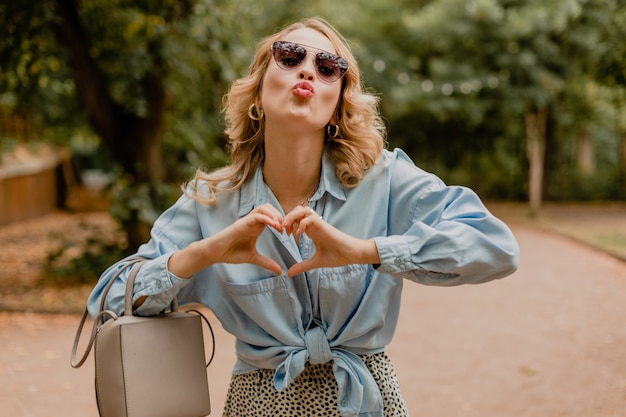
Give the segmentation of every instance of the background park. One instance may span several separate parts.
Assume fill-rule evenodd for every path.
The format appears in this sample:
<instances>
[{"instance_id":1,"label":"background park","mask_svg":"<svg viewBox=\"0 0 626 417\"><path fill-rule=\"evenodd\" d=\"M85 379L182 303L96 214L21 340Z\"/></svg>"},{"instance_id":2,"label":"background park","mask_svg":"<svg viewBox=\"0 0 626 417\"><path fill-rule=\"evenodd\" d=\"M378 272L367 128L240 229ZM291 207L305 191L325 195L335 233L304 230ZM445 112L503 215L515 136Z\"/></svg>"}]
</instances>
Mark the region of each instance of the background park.
<instances>
[{"instance_id":1,"label":"background park","mask_svg":"<svg viewBox=\"0 0 626 417\"><path fill-rule=\"evenodd\" d=\"M246 71L258 40L292 21L312 15L325 17L350 40L367 88L379 94L388 130L389 148L402 147L419 166L440 176L446 183L466 185L476 190L490 209L510 224L522 247L521 269L508 280L474 288L438 289L409 286L403 308L405 321L390 349L413 416L582 416L626 416L626 162L626 6L621 0L368 0L360 2L251 0L44 0L36 2L0 1L0 344L0 416L96 416L90 370L69 370L71 339L91 287L103 269L146 240L154 218L180 195L180 185L200 167L214 169L228 162L220 107L228 85ZM219 415L232 361L232 340L218 328L218 365L210 369L214 415Z\"/></svg>"}]
</instances>

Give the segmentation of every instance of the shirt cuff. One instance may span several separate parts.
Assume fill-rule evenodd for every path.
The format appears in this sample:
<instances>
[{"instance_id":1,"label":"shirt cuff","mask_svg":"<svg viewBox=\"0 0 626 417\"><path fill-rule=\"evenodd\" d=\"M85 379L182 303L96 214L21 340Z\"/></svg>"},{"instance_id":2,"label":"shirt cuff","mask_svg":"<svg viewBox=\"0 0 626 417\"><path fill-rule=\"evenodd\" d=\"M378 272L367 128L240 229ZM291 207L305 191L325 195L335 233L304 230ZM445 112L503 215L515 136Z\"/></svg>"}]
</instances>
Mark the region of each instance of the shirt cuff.
<instances>
[{"instance_id":1,"label":"shirt cuff","mask_svg":"<svg viewBox=\"0 0 626 417\"><path fill-rule=\"evenodd\" d=\"M387 237L375 237L374 239L380 258L380 265L376 270L382 273L395 273L402 272L416 268L411 259L411 253L410 246L402 236L389 236Z\"/></svg>"},{"instance_id":2,"label":"shirt cuff","mask_svg":"<svg viewBox=\"0 0 626 417\"><path fill-rule=\"evenodd\" d=\"M134 286L134 293L133 302L142 297L147 296L147 298L140 307L135 310L135 313L139 315L150 315L157 314L168 307L180 289L184 287L189 283L190 279L183 279L169 272L167 267L169 258L172 254L166 254L149 261L144 264L138 274Z\"/></svg>"}]
</instances>

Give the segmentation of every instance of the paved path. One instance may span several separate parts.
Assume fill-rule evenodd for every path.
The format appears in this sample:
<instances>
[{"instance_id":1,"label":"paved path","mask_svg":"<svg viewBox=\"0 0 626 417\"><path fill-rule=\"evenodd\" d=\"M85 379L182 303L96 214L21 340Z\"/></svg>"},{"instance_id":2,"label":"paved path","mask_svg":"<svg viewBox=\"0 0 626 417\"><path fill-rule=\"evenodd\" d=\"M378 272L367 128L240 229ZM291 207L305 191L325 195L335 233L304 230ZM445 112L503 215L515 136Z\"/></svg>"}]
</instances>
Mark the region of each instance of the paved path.
<instances>
[{"instance_id":1,"label":"paved path","mask_svg":"<svg viewBox=\"0 0 626 417\"><path fill-rule=\"evenodd\" d=\"M440 288L406 284L400 328L389 351L396 368L412 417L626 417L626 264L561 238L513 226L522 248L522 262L519 271L509 278L484 285ZM92 358L78 371L69 367L69 355L78 317L1 313L0 321L0 417L97 417L93 391ZM216 362L209 370L214 416L220 416L231 367L233 340L219 328Z\"/></svg>"}]
</instances>

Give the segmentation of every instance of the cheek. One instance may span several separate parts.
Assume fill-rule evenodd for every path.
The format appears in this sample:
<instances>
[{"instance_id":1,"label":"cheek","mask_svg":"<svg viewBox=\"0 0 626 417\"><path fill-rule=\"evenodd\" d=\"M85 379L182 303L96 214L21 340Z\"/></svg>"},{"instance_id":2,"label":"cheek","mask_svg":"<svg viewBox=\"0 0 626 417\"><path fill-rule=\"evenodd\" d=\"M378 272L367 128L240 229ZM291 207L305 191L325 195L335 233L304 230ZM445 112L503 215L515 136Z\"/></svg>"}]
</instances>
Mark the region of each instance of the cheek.
<instances>
[{"instance_id":1,"label":"cheek","mask_svg":"<svg viewBox=\"0 0 626 417\"><path fill-rule=\"evenodd\" d=\"M325 105L329 110L329 115L333 115L338 105L341 90L338 88L333 88L335 89L330 89L322 94L322 99Z\"/></svg>"},{"instance_id":2,"label":"cheek","mask_svg":"<svg viewBox=\"0 0 626 417\"><path fill-rule=\"evenodd\" d=\"M275 90L284 88L287 84L287 81L285 77L281 77L282 74L277 71L283 71L279 69L270 68L266 72L263 79L262 86L262 93L267 92L269 98L275 93Z\"/></svg>"}]
</instances>

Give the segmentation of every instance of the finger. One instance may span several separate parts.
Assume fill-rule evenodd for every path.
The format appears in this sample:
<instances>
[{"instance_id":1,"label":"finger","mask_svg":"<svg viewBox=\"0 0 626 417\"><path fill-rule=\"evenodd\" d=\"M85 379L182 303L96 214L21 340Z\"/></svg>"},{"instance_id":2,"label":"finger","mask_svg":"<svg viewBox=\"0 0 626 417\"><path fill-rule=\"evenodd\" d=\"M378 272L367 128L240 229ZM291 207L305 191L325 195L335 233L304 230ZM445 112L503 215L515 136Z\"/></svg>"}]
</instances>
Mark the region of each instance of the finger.
<instances>
[{"instance_id":1,"label":"finger","mask_svg":"<svg viewBox=\"0 0 626 417\"><path fill-rule=\"evenodd\" d=\"M283 220L283 226L288 233L292 233L295 224L300 222L303 219L312 213L314 213L313 209L309 207L297 206L299 207L294 208L291 212L287 214Z\"/></svg>"},{"instance_id":2,"label":"finger","mask_svg":"<svg viewBox=\"0 0 626 417\"><path fill-rule=\"evenodd\" d=\"M274 260L261 255L259 255L253 259L253 263L264 268L269 270L273 272L277 275L282 275L283 271L279 264Z\"/></svg>"},{"instance_id":3,"label":"finger","mask_svg":"<svg viewBox=\"0 0 626 417\"><path fill-rule=\"evenodd\" d=\"M278 219L270 215L266 214L262 212L258 212L252 215L252 221L255 223L260 223L274 228L282 234L282 221L279 217Z\"/></svg>"},{"instance_id":4,"label":"finger","mask_svg":"<svg viewBox=\"0 0 626 417\"><path fill-rule=\"evenodd\" d=\"M282 233L283 224L283 219L281 213L275 208L269 204L265 204L255 209L253 213L263 215L265 219L264 223L268 225L273 227ZM267 219L272 219L268 223Z\"/></svg>"},{"instance_id":5,"label":"finger","mask_svg":"<svg viewBox=\"0 0 626 417\"><path fill-rule=\"evenodd\" d=\"M300 274L313 269L316 267L315 262L315 257L309 259L296 264L289 268L287 272L287 277L293 277Z\"/></svg>"},{"instance_id":6,"label":"finger","mask_svg":"<svg viewBox=\"0 0 626 417\"><path fill-rule=\"evenodd\" d=\"M285 226L283 222L284 231L285 230L287 234L292 234L294 229L298 229L299 225L299 221L294 221L292 224Z\"/></svg>"},{"instance_id":7,"label":"finger","mask_svg":"<svg viewBox=\"0 0 626 417\"><path fill-rule=\"evenodd\" d=\"M299 222L297 229L295 233L298 236L304 233L310 226L315 225L319 225L319 222L323 220L322 216L319 216L316 212L311 209L309 213Z\"/></svg>"},{"instance_id":8,"label":"finger","mask_svg":"<svg viewBox=\"0 0 626 417\"><path fill-rule=\"evenodd\" d=\"M294 209L287 215L283 221L283 226L287 232L287 233L291 233L299 228L301 223L308 217L315 212L311 207L303 207L299 206Z\"/></svg>"},{"instance_id":9,"label":"finger","mask_svg":"<svg viewBox=\"0 0 626 417\"><path fill-rule=\"evenodd\" d=\"M264 212L265 213L274 217L282 219L282 214L272 205L268 203L265 203L257 208L256 210L259 210Z\"/></svg>"}]
</instances>

